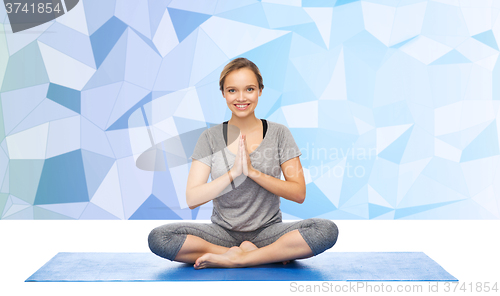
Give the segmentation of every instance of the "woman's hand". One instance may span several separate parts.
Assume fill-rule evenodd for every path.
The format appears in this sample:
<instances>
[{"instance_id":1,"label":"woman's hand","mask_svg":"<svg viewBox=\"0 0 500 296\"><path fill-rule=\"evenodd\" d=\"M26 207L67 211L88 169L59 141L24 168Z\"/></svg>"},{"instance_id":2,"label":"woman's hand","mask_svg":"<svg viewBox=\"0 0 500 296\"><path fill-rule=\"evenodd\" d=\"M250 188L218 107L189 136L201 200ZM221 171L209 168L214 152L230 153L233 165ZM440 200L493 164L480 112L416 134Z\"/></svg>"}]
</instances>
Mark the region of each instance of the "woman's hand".
<instances>
[{"instance_id":1,"label":"woman's hand","mask_svg":"<svg viewBox=\"0 0 500 296\"><path fill-rule=\"evenodd\" d=\"M241 175L243 172L243 168L244 164L242 160L243 143L243 139L241 135L240 135L238 139L238 147L235 159L233 166L230 171L233 180L237 177Z\"/></svg>"},{"instance_id":2,"label":"woman's hand","mask_svg":"<svg viewBox=\"0 0 500 296\"><path fill-rule=\"evenodd\" d=\"M243 167L242 171L245 176L249 176L249 173L253 171L254 169L251 163L251 161L247 148L246 139L246 135L242 135L243 142L242 149L242 161Z\"/></svg>"},{"instance_id":3,"label":"woman's hand","mask_svg":"<svg viewBox=\"0 0 500 296\"><path fill-rule=\"evenodd\" d=\"M251 163L250 157L247 149L246 140L246 135L240 135L239 138L238 150L236 154L235 161L230 171L233 180L240 175L243 174L247 177L254 169Z\"/></svg>"}]
</instances>

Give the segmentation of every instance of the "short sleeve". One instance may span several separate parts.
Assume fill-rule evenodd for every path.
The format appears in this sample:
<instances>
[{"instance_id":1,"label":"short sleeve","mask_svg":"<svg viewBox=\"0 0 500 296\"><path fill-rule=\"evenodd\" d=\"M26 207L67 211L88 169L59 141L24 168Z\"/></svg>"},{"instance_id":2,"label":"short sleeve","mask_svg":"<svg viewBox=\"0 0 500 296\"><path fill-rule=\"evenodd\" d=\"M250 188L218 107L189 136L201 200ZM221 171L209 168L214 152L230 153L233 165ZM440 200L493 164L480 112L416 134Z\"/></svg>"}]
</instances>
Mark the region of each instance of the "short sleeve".
<instances>
[{"instance_id":1,"label":"short sleeve","mask_svg":"<svg viewBox=\"0 0 500 296\"><path fill-rule=\"evenodd\" d=\"M281 133L280 131L279 136L279 158L280 166L288 160L298 156L303 155L302 154L293 137L291 132L286 126L282 125Z\"/></svg>"},{"instance_id":2,"label":"short sleeve","mask_svg":"<svg viewBox=\"0 0 500 296\"><path fill-rule=\"evenodd\" d=\"M198 160L202 162L210 167L212 166L212 153L213 155L212 149L210 143L210 137L207 129L200 136L196 144L192 155L192 156L189 158Z\"/></svg>"}]
</instances>

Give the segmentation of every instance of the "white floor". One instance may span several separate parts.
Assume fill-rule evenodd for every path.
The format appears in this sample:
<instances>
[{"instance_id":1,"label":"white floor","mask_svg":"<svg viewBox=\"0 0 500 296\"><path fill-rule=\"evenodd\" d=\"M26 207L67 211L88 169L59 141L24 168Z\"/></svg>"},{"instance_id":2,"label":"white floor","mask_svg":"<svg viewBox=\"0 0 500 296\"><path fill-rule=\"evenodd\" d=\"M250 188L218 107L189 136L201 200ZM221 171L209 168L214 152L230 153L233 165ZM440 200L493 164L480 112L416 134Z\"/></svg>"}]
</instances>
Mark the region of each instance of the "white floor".
<instances>
[{"instance_id":1,"label":"white floor","mask_svg":"<svg viewBox=\"0 0 500 296\"><path fill-rule=\"evenodd\" d=\"M190 295L269 295L306 294L307 289L318 289L316 294L366 294L370 287L360 287L356 290L348 290L350 283L344 282L258 282L254 281L242 282L178 282L92 283L27 283L23 281L59 252L149 252L147 237L151 229L168 221L16 221L0 220L0 295L144 295L175 295L179 293ZM328 251L336 252L353 251L422 251L438 263L459 280L459 286L451 285L450 290L456 289L455 293L446 293L446 295L500 295L500 221L495 220L489 221L464 220L460 221L379 221L360 221L340 220L336 222L339 228L339 238L336 245ZM389 285L394 292L399 284L401 289L422 289L412 294L427 295L437 295L443 293L447 287L442 283L437 287L441 293L429 293L429 282L372 282L372 291L386 291ZM497 281L498 291L484 292L485 282L491 287ZM336 293L335 289L344 289L345 293ZM483 288L483 292L477 293L478 285Z\"/></svg>"}]
</instances>

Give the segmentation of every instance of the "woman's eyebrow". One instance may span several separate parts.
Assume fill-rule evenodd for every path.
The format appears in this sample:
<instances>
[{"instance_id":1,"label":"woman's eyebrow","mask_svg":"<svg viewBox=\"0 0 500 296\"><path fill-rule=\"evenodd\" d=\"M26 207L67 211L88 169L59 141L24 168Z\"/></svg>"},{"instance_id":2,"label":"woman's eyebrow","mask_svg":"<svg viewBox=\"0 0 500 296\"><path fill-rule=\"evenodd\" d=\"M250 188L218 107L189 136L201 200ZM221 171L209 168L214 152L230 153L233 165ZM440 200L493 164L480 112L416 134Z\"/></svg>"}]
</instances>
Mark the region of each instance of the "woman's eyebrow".
<instances>
[{"instance_id":1,"label":"woman's eyebrow","mask_svg":"<svg viewBox=\"0 0 500 296\"><path fill-rule=\"evenodd\" d=\"M237 87L234 86L228 86L224 89L235 88ZM257 86L253 84L251 84L244 87L248 87L251 86L255 87Z\"/></svg>"}]
</instances>

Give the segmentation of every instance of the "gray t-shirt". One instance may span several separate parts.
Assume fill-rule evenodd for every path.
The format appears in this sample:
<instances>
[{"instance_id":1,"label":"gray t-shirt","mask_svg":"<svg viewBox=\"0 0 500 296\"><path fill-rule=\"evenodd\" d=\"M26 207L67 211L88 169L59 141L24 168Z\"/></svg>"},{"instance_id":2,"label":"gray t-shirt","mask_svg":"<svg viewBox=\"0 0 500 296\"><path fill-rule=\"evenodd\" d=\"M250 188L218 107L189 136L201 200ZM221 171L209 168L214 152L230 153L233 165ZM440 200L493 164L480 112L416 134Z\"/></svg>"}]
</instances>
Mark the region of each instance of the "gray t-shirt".
<instances>
[{"instance_id":1,"label":"gray t-shirt","mask_svg":"<svg viewBox=\"0 0 500 296\"><path fill-rule=\"evenodd\" d=\"M227 229L239 231L252 231L282 221L282 215L280 209L280 197L265 189L250 178L242 174L234 179L235 190L230 183L213 201L213 210L211 221ZM283 124L267 121L268 128L264 138L259 146L249 154L252 165L256 170L279 179L281 175L281 164L290 159L302 154L294 140L290 130ZM196 159L211 167L211 180L216 179L231 169L236 157L226 146L223 133L223 123L205 130L200 136L190 159Z\"/></svg>"}]
</instances>

